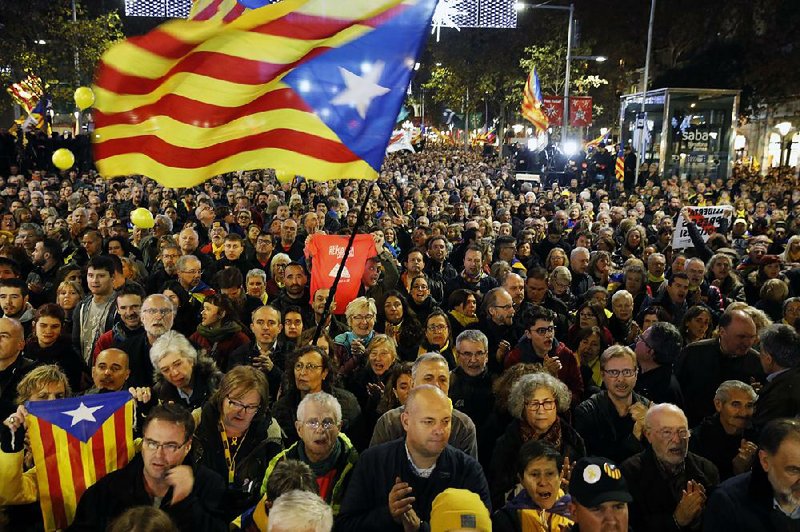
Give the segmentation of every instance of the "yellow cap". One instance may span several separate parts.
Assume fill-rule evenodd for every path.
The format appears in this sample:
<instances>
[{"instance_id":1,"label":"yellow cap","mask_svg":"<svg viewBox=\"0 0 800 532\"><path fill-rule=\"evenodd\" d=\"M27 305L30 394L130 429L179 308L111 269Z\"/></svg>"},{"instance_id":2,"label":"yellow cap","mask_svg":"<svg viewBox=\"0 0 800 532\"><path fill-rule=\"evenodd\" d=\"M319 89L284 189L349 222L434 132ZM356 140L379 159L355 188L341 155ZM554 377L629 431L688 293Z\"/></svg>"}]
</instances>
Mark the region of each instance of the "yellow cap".
<instances>
[{"instance_id":1,"label":"yellow cap","mask_svg":"<svg viewBox=\"0 0 800 532\"><path fill-rule=\"evenodd\" d=\"M432 532L440 532L470 530L485 532L491 532L492 526L489 512L483 502L477 494L465 489L448 488L434 499L431 510L430 526Z\"/></svg>"}]
</instances>

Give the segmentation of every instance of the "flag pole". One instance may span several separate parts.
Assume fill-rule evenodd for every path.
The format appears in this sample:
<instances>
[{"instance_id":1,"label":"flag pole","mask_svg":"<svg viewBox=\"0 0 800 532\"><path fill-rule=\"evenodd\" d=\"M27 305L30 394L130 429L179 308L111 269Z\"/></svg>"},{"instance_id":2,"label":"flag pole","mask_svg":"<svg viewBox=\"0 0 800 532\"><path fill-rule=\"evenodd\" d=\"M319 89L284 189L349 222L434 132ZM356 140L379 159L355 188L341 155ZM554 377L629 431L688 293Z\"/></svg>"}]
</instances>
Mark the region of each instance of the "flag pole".
<instances>
[{"instance_id":1,"label":"flag pole","mask_svg":"<svg viewBox=\"0 0 800 532\"><path fill-rule=\"evenodd\" d=\"M370 199L370 193L373 186L377 184L377 180L366 188L365 197L360 208L356 221L354 225L344 252L344 254L331 287L319 324L316 328L314 336L310 345L316 345L328 318L330 314L330 308L334 299L335 293L343 271L345 269L345 265L359 228L364 222L366 207Z\"/></svg>"}]
</instances>

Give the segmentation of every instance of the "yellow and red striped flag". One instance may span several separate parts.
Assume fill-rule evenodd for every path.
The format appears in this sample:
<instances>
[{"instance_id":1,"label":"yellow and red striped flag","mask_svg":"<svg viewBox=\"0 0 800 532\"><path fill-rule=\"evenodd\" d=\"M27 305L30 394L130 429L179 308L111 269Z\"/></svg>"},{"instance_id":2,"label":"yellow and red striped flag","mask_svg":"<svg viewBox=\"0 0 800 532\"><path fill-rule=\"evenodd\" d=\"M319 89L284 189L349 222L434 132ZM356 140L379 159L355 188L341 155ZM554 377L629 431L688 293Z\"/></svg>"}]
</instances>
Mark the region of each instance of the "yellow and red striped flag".
<instances>
[{"instance_id":1,"label":"yellow and red striped flag","mask_svg":"<svg viewBox=\"0 0 800 532\"><path fill-rule=\"evenodd\" d=\"M621 146L617 154L615 165L615 173L616 179L620 182L624 182L624 152Z\"/></svg>"},{"instance_id":2,"label":"yellow and red striped flag","mask_svg":"<svg viewBox=\"0 0 800 532\"><path fill-rule=\"evenodd\" d=\"M537 133L545 131L549 125L548 119L542 108L542 97L540 84L535 66L526 82L523 94L523 99L521 111L522 115L535 126Z\"/></svg>"},{"instance_id":3,"label":"yellow and red striped flag","mask_svg":"<svg viewBox=\"0 0 800 532\"><path fill-rule=\"evenodd\" d=\"M26 406L29 413L27 420L28 433L35 466L45 530L52 531L66 528L73 520L78 501L86 489L107 474L125 466L134 455L133 433L134 402L132 397L127 391L56 400L28 402Z\"/></svg>"},{"instance_id":4,"label":"yellow and red striped flag","mask_svg":"<svg viewBox=\"0 0 800 532\"><path fill-rule=\"evenodd\" d=\"M357 178L377 179L385 150L437 3L433 0L287 0L246 11L233 20L173 20L144 36L129 39L112 47L101 60L94 90L96 95L94 153L97 166L103 176L143 174L169 187L191 187L221 173L274 167L279 175L298 175L317 180Z\"/></svg>"},{"instance_id":5,"label":"yellow and red striped flag","mask_svg":"<svg viewBox=\"0 0 800 532\"><path fill-rule=\"evenodd\" d=\"M281 0L195 0L192 4L191 10L188 18L192 20L221 20L225 22L232 21L249 9L259 8L271 3L277 2Z\"/></svg>"},{"instance_id":6,"label":"yellow and red striped flag","mask_svg":"<svg viewBox=\"0 0 800 532\"><path fill-rule=\"evenodd\" d=\"M24 80L12 84L6 89L13 101L21 106L27 115L31 113L44 94L44 90L42 80L37 76L33 74L29 74Z\"/></svg>"}]
</instances>

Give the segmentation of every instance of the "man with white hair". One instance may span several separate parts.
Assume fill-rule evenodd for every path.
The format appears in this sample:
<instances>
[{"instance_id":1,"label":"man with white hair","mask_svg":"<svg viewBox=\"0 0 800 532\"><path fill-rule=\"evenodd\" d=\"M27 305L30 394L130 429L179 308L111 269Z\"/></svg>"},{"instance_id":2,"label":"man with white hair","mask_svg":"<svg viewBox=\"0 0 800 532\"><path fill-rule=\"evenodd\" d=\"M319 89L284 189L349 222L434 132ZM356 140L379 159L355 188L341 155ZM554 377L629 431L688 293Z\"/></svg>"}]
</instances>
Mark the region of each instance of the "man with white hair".
<instances>
[{"instance_id":1,"label":"man with white hair","mask_svg":"<svg viewBox=\"0 0 800 532\"><path fill-rule=\"evenodd\" d=\"M155 341L166 332L172 329L175 315L175 310L172 303L168 297L161 294L151 294L142 303L140 314L145 333L130 337L120 344L119 348L128 354L131 373L129 380L131 386L141 387L143 386L152 387L154 383L154 369L149 355L150 349Z\"/></svg>"},{"instance_id":2,"label":"man with white hair","mask_svg":"<svg viewBox=\"0 0 800 532\"><path fill-rule=\"evenodd\" d=\"M298 405L295 426L300 439L272 459L267 468L261 488L262 495L266 493L270 478L277 465L287 460L295 460L308 464L316 477L320 497L332 507L335 516L338 512L350 475L358 460L358 454L348 437L341 432L342 422L342 412L340 403L334 396L325 392L318 392L305 395Z\"/></svg>"},{"instance_id":3,"label":"man with white hair","mask_svg":"<svg viewBox=\"0 0 800 532\"><path fill-rule=\"evenodd\" d=\"M662 403L650 407L645 417L644 434L652 446L623 462L620 468L628 484L633 500L631 507L631 525L634 530L663 531L698 527L702 519L708 491L719 483L718 469L708 460L688 451L688 442L690 435L687 418L681 409L669 403Z\"/></svg>"},{"instance_id":4,"label":"man with white hair","mask_svg":"<svg viewBox=\"0 0 800 532\"><path fill-rule=\"evenodd\" d=\"M574 295L580 299L586 292L590 288L594 285L594 281L592 277L588 272L589 265L590 253L588 249L584 247L577 247L570 252L570 271L572 275L572 281L571 290Z\"/></svg>"},{"instance_id":5,"label":"man with white hair","mask_svg":"<svg viewBox=\"0 0 800 532\"><path fill-rule=\"evenodd\" d=\"M333 514L330 507L317 495L308 491L292 490L278 497L271 507L267 528L267 532L330 532L333 527Z\"/></svg>"}]
</instances>

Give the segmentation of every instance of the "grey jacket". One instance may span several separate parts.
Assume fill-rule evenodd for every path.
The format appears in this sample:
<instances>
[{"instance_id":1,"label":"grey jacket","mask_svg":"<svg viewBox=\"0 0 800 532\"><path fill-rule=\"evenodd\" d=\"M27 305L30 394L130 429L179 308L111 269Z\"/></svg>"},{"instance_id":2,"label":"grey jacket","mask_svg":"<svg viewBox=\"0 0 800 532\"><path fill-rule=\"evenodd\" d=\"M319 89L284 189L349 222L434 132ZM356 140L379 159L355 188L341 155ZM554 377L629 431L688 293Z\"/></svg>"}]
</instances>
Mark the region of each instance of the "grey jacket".
<instances>
[{"instance_id":1,"label":"grey jacket","mask_svg":"<svg viewBox=\"0 0 800 532\"><path fill-rule=\"evenodd\" d=\"M454 408L449 441L450 445L464 452L477 460L478 456L478 451L476 437L476 429L472 420L465 414ZM373 447L405 436L400 417L405 407L402 406L385 412L377 421L369 446Z\"/></svg>"}]
</instances>

